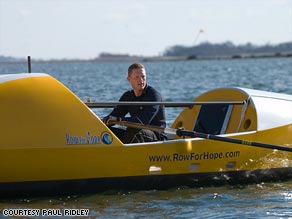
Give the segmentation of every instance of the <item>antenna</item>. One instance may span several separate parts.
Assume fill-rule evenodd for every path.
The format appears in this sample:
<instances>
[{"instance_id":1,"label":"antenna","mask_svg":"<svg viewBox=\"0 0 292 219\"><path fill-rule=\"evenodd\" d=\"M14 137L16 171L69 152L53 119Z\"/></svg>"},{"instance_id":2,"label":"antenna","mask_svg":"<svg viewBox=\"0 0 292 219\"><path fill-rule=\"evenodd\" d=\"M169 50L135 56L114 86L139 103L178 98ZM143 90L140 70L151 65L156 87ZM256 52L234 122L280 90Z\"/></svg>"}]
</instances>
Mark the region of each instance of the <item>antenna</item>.
<instances>
[{"instance_id":1,"label":"antenna","mask_svg":"<svg viewBox=\"0 0 292 219\"><path fill-rule=\"evenodd\" d=\"M31 73L31 58L32 57L28 56L28 73Z\"/></svg>"}]
</instances>

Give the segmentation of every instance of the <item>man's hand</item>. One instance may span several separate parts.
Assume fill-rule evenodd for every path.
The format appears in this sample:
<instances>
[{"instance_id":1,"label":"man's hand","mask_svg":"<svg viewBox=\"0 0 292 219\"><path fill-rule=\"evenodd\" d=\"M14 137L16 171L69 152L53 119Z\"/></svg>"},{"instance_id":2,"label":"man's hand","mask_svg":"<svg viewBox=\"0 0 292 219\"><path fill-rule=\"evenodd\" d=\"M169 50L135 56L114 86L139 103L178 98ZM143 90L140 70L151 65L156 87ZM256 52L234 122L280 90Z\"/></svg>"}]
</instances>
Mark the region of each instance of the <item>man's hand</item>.
<instances>
[{"instance_id":1,"label":"man's hand","mask_svg":"<svg viewBox=\"0 0 292 219\"><path fill-rule=\"evenodd\" d=\"M113 125L115 125L110 123L112 122L109 122L114 120L115 121L121 121L121 117L109 116L107 116L103 118L102 121L108 126Z\"/></svg>"}]
</instances>

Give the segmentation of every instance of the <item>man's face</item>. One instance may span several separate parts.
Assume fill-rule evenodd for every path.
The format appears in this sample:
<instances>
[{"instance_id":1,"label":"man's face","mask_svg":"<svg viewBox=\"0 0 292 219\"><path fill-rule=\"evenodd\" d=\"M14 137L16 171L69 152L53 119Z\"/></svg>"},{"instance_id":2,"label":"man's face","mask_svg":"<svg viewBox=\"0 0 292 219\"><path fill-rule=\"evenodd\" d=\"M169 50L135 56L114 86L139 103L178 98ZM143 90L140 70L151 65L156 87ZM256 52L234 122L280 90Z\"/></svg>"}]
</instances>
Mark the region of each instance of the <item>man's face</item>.
<instances>
[{"instance_id":1,"label":"man's face","mask_svg":"<svg viewBox=\"0 0 292 219\"><path fill-rule=\"evenodd\" d=\"M146 85L146 73L145 69L133 69L130 75L129 77L128 75L128 80L132 86L133 90L137 92L142 92L144 89Z\"/></svg>"}]
</instances>

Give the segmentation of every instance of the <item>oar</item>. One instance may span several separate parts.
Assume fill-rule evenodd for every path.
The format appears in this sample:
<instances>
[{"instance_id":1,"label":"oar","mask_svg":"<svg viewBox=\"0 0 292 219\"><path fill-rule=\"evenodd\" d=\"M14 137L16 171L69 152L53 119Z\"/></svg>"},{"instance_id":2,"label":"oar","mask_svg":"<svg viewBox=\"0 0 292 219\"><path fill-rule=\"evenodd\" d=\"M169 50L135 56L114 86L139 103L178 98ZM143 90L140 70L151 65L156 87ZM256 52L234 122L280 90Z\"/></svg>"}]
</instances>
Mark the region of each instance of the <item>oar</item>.
<instances>
[{"instance_id":1,"label":"oar","mask_svg":"<svg viewBox=\"0 0 292 219\"><path fill-rule=\"evenodd\" d=\"M238 105L242 105L246 103L246 101L213 101L193 102L150 102L126 101L121 101L119 102L85 102L86 105L90 108L110 108L118 106L131 106L136 105L140 106L159 105L163 105L166 107L187 107L191 108L196 105L210 105L223 104Z\"/></svg>"},{"instance_id":2,"label":"oar","mask_svg":"<svg viewBox=\"0 0 292 219\"><path fill-rule=\"evenodd\" d=\"M125 121L121 121L109 119L107 122L108 125L111 125L116 124L122 126L130 127L131 128L142 129L146 129L150 130L164 133L168 134L172 134L176 135L177 129L167 128L163 128L158 126L146 125L141 124L137 123L129 122Z\"/></svg>"},{"instance_id":3,"label":"oar","mask_svg":"<svg viewBox=\"0 0 292 219\"><path fill-rule=\"evenodd\" d=\"M177 129L177 130L176 134L179 136L183 136L196 137L208 139L213 140L226 142L244 145L259 147L263 148L274 149L279 150L292 152L292 148L284 147L276 145L263 143L246 140L236 139L218 136L209 134L201 133L193 131L189 131L181 129Z\"/></svg>"},{"instance_id":4,"label":"oar","mask_svg":"<svg viewBox=\"0 0 292 219\"><path fill-rule=\"evenodd\" d=\"M225 137L208 134L185 130L181 129L163 128L157 126L147 125L142 125L137 123L122 121L113 120L109 120L107 124L117 124L123 126L140 129L146 129L150 130L164 133L169 134L174 134L180 137L183 136L196 137L213 140L244 145L258 147L278 150L292 152L292 148L286 147L270 144L263 143L246 140L236 139Z\"/></svg>"}]
</instances>

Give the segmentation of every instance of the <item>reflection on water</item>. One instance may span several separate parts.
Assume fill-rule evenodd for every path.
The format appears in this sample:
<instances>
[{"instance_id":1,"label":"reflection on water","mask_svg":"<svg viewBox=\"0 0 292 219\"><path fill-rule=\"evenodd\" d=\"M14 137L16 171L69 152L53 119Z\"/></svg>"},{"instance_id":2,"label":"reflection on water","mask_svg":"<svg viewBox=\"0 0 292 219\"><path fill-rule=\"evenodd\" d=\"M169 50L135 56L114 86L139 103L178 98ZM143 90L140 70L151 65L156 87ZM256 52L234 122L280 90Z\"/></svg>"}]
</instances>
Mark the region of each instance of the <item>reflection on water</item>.
<instances>
[{"instance_id":1,"label":"reflection on water","mask_svg":"<svg viewBox=\"0 0 292 219\"><path fill-rule=\"evenodd\" d=\"M163 191L139 191L125 192L109 191L101 194L97 194L78 196L71 196L55 198L32 199L10 200L2 200L0 203L0 209L9 208L52 209L89 209L89 216L97 218L195 218L214 218L218 217L231 218L239 217L242 218L261 218L292 217L292 186L291 182L284 182L282 183L264 183L255 185L214 187L202 188L180 188Z\"/></svg>"}]
</instances>

